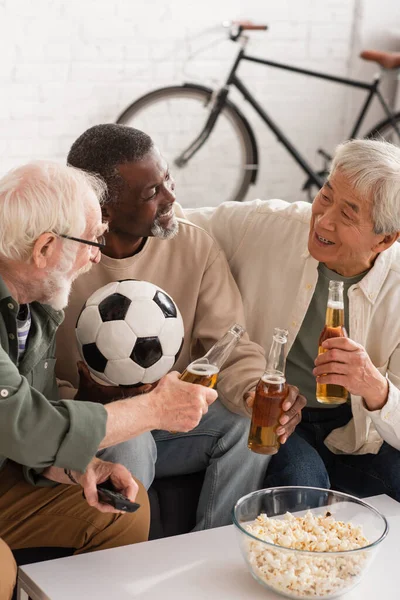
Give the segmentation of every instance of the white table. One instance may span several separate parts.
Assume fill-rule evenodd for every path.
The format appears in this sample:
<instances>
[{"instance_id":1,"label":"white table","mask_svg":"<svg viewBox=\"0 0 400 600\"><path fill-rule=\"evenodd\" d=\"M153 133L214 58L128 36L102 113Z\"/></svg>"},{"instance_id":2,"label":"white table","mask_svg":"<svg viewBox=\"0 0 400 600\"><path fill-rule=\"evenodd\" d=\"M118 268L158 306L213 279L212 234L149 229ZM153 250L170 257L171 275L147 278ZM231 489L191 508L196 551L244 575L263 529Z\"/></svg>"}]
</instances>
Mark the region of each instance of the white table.
<instances>
[{"instance_id":1,"label":"white table","mask_svg":"<svg viewBox=\"0 0 400 600\"><path fill-rule=\"evenodd\" d=\"M28 594L34 600L77 600L81 599L108 600L204 600L276 600L282 597L270 592L255 581L247 570L241 555L233 525L220 528L167 538L124 547L23 566L19 570L18 584L19 600L25 600ZM400 600L400 504L382 494L368 500L385 515L389 522L390 531L369 571L359 586L345 596L345 600Z\"/></svg>"}]
</instances>

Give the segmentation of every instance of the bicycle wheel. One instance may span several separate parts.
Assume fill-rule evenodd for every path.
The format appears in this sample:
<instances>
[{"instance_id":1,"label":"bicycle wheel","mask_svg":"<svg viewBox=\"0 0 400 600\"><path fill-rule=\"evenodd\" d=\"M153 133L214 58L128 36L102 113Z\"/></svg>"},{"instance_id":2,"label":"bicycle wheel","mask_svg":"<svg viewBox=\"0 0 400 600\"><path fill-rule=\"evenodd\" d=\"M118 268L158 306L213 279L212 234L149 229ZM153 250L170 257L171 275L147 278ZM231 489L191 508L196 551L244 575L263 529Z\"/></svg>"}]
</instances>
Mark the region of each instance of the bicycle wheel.
<instances>
[{"instance_id":1,"label":"bicycle wheel","mask_svg":"<svg viewBox=\"0 0 400 600\"><path fill-rule=\"evenodd\" d=\"M387 119L382 121L375 126L365 137L380 140L385 140L395 145L400 147L400 112L394 115L393 120ZM394 121L396 128L392 126Z\"/></svg>"},{"instance_id":2,"label":"bicycle wheel","mask_svg":"<svg viewBox=\"0 0 400 600\"><path fill-rule=\"evenodd\" d=\"M168 87L153 91L137 100L124 111L118 119L117 123L128 125L144 131L150 135L169 164L177 185L177 199L186 207L215 206L226 200L243 200L250 184L255 181L257 170L257 149L254 136L249 124L241 113L230 101L226 102L211 133L204 143L183 167L179 167L173 162L194 140L201 132L209 115L212 96L212 90L198 86L188 84L184 85Z\"/></svg>"}]
</instances>

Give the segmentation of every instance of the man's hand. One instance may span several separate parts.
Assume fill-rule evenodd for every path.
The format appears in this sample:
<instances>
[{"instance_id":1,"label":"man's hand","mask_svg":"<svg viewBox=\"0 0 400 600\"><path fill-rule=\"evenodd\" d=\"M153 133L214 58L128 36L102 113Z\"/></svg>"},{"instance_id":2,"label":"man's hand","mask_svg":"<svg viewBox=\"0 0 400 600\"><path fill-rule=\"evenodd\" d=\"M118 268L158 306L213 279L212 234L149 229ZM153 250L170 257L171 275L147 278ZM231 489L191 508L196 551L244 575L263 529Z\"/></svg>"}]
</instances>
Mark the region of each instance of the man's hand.
<instances>
[{"instance_id":1,"label":"man's hand","mask_svg":"<svg viewBox=\"0 0 400 600\"><path fill-rule=\"evenodd\" d=\"M110 479L115 489L119 492L126 496L129 500L134 501L138 491L138 486L128 469L122 465L101 460L94 457L83 474L72 470L73 476L83 488L86 500L88 504L102 512L111 512L118 513L123 512L116 509L110 505L99 502L96 486Z\"/></svg>"},{"instance_id":2,"label":"man's hand","mask_svg":"<svg viewBox=\"0 0 400 600\"><path fill-rule=\"evenodd\" d=\"M386 404L388 395L388 382L373 364L364 347L350 339L337 337L323 341L322 347L327 351L316 357L313 373L317 379L317 383L324 384L334 384L343 386L352 394L362 396L369 410L379 410Z\"/></svg>"},{"instance_id":3,"label":"man's hand","mask_svg":"<svg viewBox=\"0 0 400 600\"><path fill-rule=\"evenodd\" d=\"M288 385L288 394L283 403L282 406L283 413L279 419L280 424L276 431L280 443L284 444L288 438L293 432L301 420L301 412L306 404L306 399L303 395L299 394L299 390L296 386ZM247 393L245 397L246 403L251 409L254 403L255 391Z\"/></svg>"},{"instance_id":4,"label":"man's hand","mask_svg":"<svg viewBox=\"0 0 400 600\"><path fill-rule=\"evenodd\" d=\"M88 504L102 512L112 512L119 513L123 511L117 510L110 505L99 502L96 485L104 482L110 478L116 490L126 496L129 500L134 501L138 491L138 486L129 471L122 465L101 460L97 458L93 458L87 467L84 473L71 470L70 473L75 481L82 486ZM72 483L71 479L65 474L63 468L52 466L47 468L43 471L42 475L48 479L59 483L71 485Z\"/></svg>"},{"instance_id":5,"label":"man's hand","mask_svg":"<svg viewBox=\"0 0 400 600\"><path fill-rule=\"evenodd\" d=\"M179 372L171 372L161 379L158 383L157 387L147 396L143 396L139 402L147 403L148 407L153 411L153 416L156 420L156 429L178 432L186 432L191 430L198 425L203 415L207 413L209 406L217 399L217 392L212 389L199 385L189 383L179 380Z\"/></svg>"},{"instance_id":6,"label":"man's hand","mask_svg":"<svg viewBox=\"0 0 400 600\"><path fill-rule=\"evenodd\" d=\"M138 387L131 387L109 386L99 384L92 379L90 372L86 364L82 361L78 361L77 365L79 376L79 387L75 399L80 400L100 403L104 405L110 402L121 399L131 397L149 392L157 384L148 384Z\"/></svg>"}]
</instances>

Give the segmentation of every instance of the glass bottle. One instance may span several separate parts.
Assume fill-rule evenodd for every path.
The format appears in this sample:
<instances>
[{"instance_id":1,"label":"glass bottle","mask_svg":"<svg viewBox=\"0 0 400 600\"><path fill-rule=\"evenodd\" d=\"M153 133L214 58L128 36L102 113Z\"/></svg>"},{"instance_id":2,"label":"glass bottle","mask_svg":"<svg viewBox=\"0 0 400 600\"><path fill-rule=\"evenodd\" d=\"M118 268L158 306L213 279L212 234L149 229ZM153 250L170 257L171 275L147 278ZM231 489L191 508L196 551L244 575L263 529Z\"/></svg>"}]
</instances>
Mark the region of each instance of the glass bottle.
<instances>
[{"instance_id":1,"label":"glass bottle","mask_svg":"<svg viewBox=\"0 0 400 600\"><path fill-rule=\"evenodd\" d=\"M225 362L241 338L245 330L240 324L234 324L220 340L214 344L204 356L192 362L185 370L180 377L180 379L187 382L201 385L212 388L216 385L219 372Z\"/></svg>"},{"instance_id":2,"label":"glass bottle","mask_svg":"<svg viewBox=\"0 0 400 600\"><path fill-rule=\"evenodd\" d=\"M282 405L288 393L288 388L285 377L286 347L288 331L284 329L274 328L273 339L268 358L266 370L256 388L255 398L252 411L252 416L248 441L248 446L253 452L271 455L276 453L280 446L276 430L279 425L279 419L282 414Z\"/></svg>"},{"instance_id":3,"label":"glass bottle","mask_svg":"<svg viewBox=\"0 0 400 600\"><path fill-rule=\"evenodd\" d=\"M347 333L344 324L344 317L343 282L332 280L329 283L329 294L327 304L325 326L321 333L319 340L318 356L326 351L322 346L324 340L334 337L347 337ZM316 388L316 395L317 401L323 404L341 404L346 402L348 397L348 391L344 386L333 384L323 384L317 383Z\"/></svg>"}]
</instances>

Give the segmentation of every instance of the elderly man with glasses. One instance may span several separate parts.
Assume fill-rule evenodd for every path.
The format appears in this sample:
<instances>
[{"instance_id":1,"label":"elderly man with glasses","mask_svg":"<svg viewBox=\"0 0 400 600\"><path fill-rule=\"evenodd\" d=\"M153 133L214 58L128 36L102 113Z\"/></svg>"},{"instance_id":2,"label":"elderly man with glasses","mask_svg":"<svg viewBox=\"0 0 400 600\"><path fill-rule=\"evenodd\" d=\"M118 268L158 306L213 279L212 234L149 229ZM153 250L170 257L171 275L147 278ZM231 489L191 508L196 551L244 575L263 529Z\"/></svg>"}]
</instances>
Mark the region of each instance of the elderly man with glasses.
<instances>
[{"instance_id":1,"label":"elderly man with glasses","mask_svg":"<svg viewBox=\"0 0 400 600\"><path fill-rule=\"evenodd\" d=\"M100 260L104 232L99 201L104 194L104 186L97 178L72 168L48 162L38 162L15 169L0 179L0 539L0 592L1 599L10 597L15 579L15 564L5 543L13 550L42 547L59 547L79 553L125 545L146 540L149 526L149 509L147 495L141 483L136 481L124 466L104 461L95 456L99 449L127 441L132 437L157 428L186 431L196 426L216 397L216 391L179 381L175 372L162 379L156 390L136 399L126 398L107 407L91 402L81 402L60 398L55 373L55 333L61 322L73 280ZM107 480L118 491L141 505L136 513L122 515L110 505L99 501L96 485ZM172 408L166 414L165 403Z\"/></svg>"}]
</instances>

